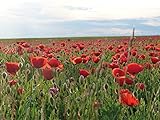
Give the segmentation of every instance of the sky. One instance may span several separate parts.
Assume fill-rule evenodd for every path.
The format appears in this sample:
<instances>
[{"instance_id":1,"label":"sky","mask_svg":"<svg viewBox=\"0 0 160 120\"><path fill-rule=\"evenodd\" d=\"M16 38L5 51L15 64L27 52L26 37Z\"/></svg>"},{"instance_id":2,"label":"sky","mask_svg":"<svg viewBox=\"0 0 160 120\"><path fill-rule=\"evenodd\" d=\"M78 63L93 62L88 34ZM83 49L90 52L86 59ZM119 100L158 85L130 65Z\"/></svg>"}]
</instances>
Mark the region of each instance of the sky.
<instances>
[{"instance_id":1,"label":"sky","mask_svg":"<svg viewBox=\"0 0 160 120\"><path fill-rule=\"evenodd\" d=\"M133 27L135 27L135 35L160 35L160 5L159 7L160 1L158 0L126 0L0 0L0 38L22 38L45 37L67 37L90 36L116 36L131 35Z\"/></svg>"}]
</instances>

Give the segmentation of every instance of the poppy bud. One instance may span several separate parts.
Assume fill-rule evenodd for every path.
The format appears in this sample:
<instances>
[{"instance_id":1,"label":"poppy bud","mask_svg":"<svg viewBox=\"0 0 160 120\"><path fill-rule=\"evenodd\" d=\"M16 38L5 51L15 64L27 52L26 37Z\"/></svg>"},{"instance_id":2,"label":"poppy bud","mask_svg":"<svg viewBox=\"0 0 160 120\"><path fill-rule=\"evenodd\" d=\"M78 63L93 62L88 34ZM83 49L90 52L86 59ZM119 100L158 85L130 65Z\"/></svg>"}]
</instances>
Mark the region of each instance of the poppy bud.
<instances>
[{"instance_id":1,"label":"poppy bud","mask_svg":"<svg viewBox=\"0 0 160 120\"><path fill-rule=\"evenodd\" d=\"M160 59L157 57L151 57L151 60L153 64L155 64L160 61Z\"/></svg>"},{"instance_id":2,"label":"poppy bud","mask_svg":"<svg viewBox=\"0 0 160 120\"><path fill-rule=\"evenodd\" d=\"M108 85L106 84L105 85L104 83L103 88L105 91L108 89Z\"/></svg>"},{"instance_id":3,"label":"poppy bud","mask_svg":"<svg viewBox=\"0 0 160 120\"><path fill-rule=\"evenodd\" d=\"M143 83L137 83L136 86L138 89L143 90L145 89L145 84Z\"/></svg>"},{"instance_id":4,"label":"poppy bud","mask_svg":"<svg viewBox=\"0 0 160 120\"><path fill-rule=\"evenodd\" d=\"M7 86L7 88L6 89L8 94L12 93L11 92L11 88Z\"/></svg>"},{"instance_id":5,"label":"poppy bud","mask_svg":"<svg viewBox=\"0 0 160 120\"><path fill-rule=\"evenodd\" d=\"M24 91L25 90L21 87L17 89L17 93L20 94L22 94Z\"/></svg>"},{"instance_id":6,"label":"poppy bud","mask_svg":"<svg viewBox=\"0 0 160 120\"><path fill-rule=\"evenodd\" d=\"M75 81L74 77L70 77L69 81L70 83L74 81Z\"/></svg>"},{"instance_id":7,"label":"poppy bud","mask_svg":"<svg viewBox=\"0 0 160 120\"><path fill-rule=\"evenodd\" d=\"M27 63L26 66L26 68L30 68L30 64Z\"/></svg>"},{"instance_id":8,"label":"poppy bud","mask_svg":"<svg viewBox=\"0 0 160 120\"><path fill-rule=\"evenodd\" d=\"M82 75L80 75L79 79L79 83L81 83L82 84L84 80L84 76Z\"/></svg>"},{"instance_id":9,"label":"poppy bud","mask_svg":"<svg viewBox=\"0 0 160 120\"><path fill-rule=\"evenodd\" d=\"M27 76L29 74L30 74L31 71L28 69L26 71Z\"/></svg>"},{"instance_id":10,"label":"poppy bud","mask_svg":"<svg viewBox=\"0 0 160 120\"><path fill-rule=\"evenodd\" d=\"M59 88L58 87L54 85L53 87L49 89L50 94L53 96L57 94L58 94L59 90Z\"/></svg>"},{"instance_id":11,"label":"poppy bud","mask_svg":"<svg viewBox=\"0 0 160 120\"><path fill-rule=\"evenodd\" d=\"M66 89L68 88L66 83L64 83L63 86L64 91L68 90Z\"/></svg>"},{"instance_id":12,"label":"poppy bud","mask_svg":"<svg viewBox=\"0 0 160 120\"><path fill-rule=\"evenodd\" d=\"M101 103L100 102L96 100L96 101L93 102L93 108L95 109L99 109L101 105Z\"/></svg>"},{"instance_id":13,"label":"poppy bud","mask_svg":"<svg viewBox=\"0 0 160 120\"><path fill-rule=\"evenodd\" d=\"M43 91L41 89L40 94L40 96L43 97L44 95Z\"/></svg>"},{"instance_id":14,"label":"poppy bud","mask_svg":"<svg viewBox=\"0 0 160 120\"><path fill-rule=\"evenodd\" d=\"M8 85L12 86L16 84L18 82L15 80L11 80L7 82L10 84Z\"/></svg>"},{"instance_id":15,"label":"poppy bud","mask_svg":"<svg viewBox=\"0 0 160 120\"><path fill-rule=\"evenodd\" d=\"M6 79L8 75L6 72L3 72L2 75L3 79Z\"/></svg>"}]
</instances>

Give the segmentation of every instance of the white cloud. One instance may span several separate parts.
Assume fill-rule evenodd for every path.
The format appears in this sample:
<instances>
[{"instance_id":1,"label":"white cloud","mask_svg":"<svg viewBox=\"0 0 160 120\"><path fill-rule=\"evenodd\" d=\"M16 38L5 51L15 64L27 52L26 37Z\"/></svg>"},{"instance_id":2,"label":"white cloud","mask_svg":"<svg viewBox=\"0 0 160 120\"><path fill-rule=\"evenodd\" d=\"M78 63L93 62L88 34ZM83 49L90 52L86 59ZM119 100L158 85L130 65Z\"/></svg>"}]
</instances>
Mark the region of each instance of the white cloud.
<instances>
[{"instance_id":1,"label":"white cloud","mask_svg":"<svg viewBox=\"0 0 160 120\"><path fill-rule=\"evenodd\" d=\"M77 31L71 30L67 30L73 27L69 26L70 28L65 29L62 23L61 26L55 25L57 22L61 23L62 21L66 23L69 21L84 20L98 20L96 21L106 20L121 19L150 18L155 17L160 15L160 6L159 8L160 0L131 0L133 1L127 0L0 0L0 36L13 36L15 37L19 35L23 36L24 35L40 35L48 34L53 31L59 35L63 36L64 34L69 35L69 34L74 35L80 35L95 34L99 35L111 33L109 34L119 34L121 35L130 33L130 29L125 29L117 28L117 26L130 26L129 23L122 22L118 23L114 22L112 27L112 23L91 23L90 24L94 29L85 28L89 30L82 31L82 33L79 32L81 27L76 24L76 28L79 28ZM160 22L156 20L150 20L146 22L145 21L144 25L156 26L160 26ZM108 26L110 28L100 28L104 25ZM52 24L54 26L48 26Z\"/></svg>"},{"instance_id":2,"label":"white cloud","mask_svg":"<svg viewBox=\"0 0 160 120\"><path fill-rule=\"evenodd\" d=\"M142 23L142 24L155 27L159 27L160 25L160 20L158 19L152 19L148 20L146 22Z\"/></svg>"},{"instance_id":3,"label":"white cloud","mask_svg":"<svg viewBox=\"0 0 160 120\"><path fill-rule=\"evenodd\" d=\"M105 34L110 35L128 35L128 36L132 34L133 29L129 28L123 28L114 27L110 28L97 28L86 31L86 33L88 33L98 35L100 34L107 35ZM136 36L137 34L141 34L143 32L140 30L136 30L135 32Z\"/></svg>"},{"instance_id":4,"label":"white cloud","mask_svg":"<svg viewBox=\"0 0 160 120\"><path fill-rule=\"evenodd\" d=\"M10 11L14 9L14 15L18 14L22 14L27 17L28 17L26 13L28 9L29 10L37 8L35 7L39 7L42 9L36 12L38 14L44 17L51 18L59 20L88 20L92 19L96 20L109 19L120 19L131 18L150 17L154 17L158 15L160 15L160 6L159 8L160 1L158 0L136 0L132 1L128 0L68 0L33 0L0 0L0 15L7 16L13 16L13 12ZM75 9L67 9L66 6L70 6L71 7ZM85 8L84 10L82 9ZM37 17L36 15L35 18Z\"/></svg>"}]
</instances>

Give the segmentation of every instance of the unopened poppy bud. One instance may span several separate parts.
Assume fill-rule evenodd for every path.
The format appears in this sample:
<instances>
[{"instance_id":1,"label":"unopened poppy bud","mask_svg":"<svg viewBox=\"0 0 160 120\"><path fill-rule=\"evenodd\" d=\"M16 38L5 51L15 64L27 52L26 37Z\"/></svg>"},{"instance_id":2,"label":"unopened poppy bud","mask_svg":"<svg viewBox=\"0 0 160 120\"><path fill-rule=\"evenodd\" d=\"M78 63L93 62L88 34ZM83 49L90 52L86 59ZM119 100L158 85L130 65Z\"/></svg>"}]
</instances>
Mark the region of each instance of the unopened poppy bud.
<instances>
[{"instance_id":1,"label":"unopened poppy bud","mask_svg":"<svg viewBox=\"0 0 160 120\"><path fill-rule=\"evenodd\" d=\"M60 91L58 87L57 86L53 86L53 87L49 89L49 91L52 96L58 94L59 90Z\"/></svg>"},{"instance_id":2,"label":"unopened poppy bud","mask_svg":"<svg viewBox=\"0 0 160 120\"><path fill-rule=\"evenodd\" d=\"M7 86L7 93L10 94L11 90L11 88Z\"/></svg>"},{"instance_id":3,"label":"unopened poppy bud","mask_svg":"<svg viewBox=\"0 0 160 120\"><path fill-rule=\"evenodd\" d=\"M24 91L25 90L21 87L20 86L17 90L17 92L19 95L23 93Z\"/></svg>"},{"instance_id":4,"label":"unopened poppy bud","mask_svg":"<svg viewBox=\"0 0 160 120\"><path fill-rule=\"evenodd\" d=\"M23 57L20 58L20 59L23 64L25 61Z\"/></svg>"},{"instance_id":5,"label":"unopened poppy bud","mask_svg":"<svg viewBox=\"0 0 160 120\"><path fill-rule=\"evenodd\" d=\"M27 63L26 66L26 68L29 68L31 65Z\"/></svg>"},{"instance_id":6,"label":"unopened poppy bud","mask_svg":"<svg viewBox=\"0 0 160 120\"><path fill-rule=\"evenodd\" d=\"M27 76L29 73L30 75L30 70L28 68L26 71Z\"/></svg>"},{"instance_id":7,"label":"unopened poppy bud","mask_svg":"<svg viewBox=\"0 0 160 120\"><path fill-rule=\"evenodd\" d=\"M79 79L79 83L81 83L82 84L84 80L84 76L82 75L80 75Z\"/></svg>"},{"instance_id":8,"label":"unopened poppy bud","mask_svg":"<svg viewBox=\"0 0 160 120\"><path fill-rule=\"evenodd\" d=\"M103 89L106 91L108 89L108 85L106 84L104 84Z\"/></svg>"},{"instance_id":9,"label":"unopened poppy bud","mask_svg":"<svg viewBox=\"0 0 160 120\"><path fill-rule=\"evenodd\" d=\"M115 89L115 94L118 94L118 89Z\"/></svg>"},{"instance_id":10,"label":"unopened poppy bud","mask_svg":"<svg viewBox=\"0 0 160 120\"><path fill-rule=\"evenodd\" d=\"M2 75L3 79L6 79L8 75L6 72L3 72Z\"/></svg>"},{"instance_id":11,"label":"unopened poppy bud","mask_svg":"<svg viewBox=\"0 0 160 120\"><path fill-rule=\"evenodd\" d=\"M75 81L74 77L71 77L69 80L70 83L74 81Z\"/></svg>"},{"instance_id":12,"label":"unopened poppy bud","mask_svg":"<svg viewBox=\"0 0 160 120\"><path fill-rule=\"evenodd\" d=\"M93 107L94 109L98 109L101 105L101 103L100 102L96 100L96 101L93 102Z\"/></svg>"},{"instance_id":13,"label":"unopened poppy bud","mask_svg":"<svg viewBox=\"0 0 160 120\"><path fill-rule=\"evenodd\" d=\"M64 91L68 90L67 89L67 84L65 83L64 82L63 87Z\"/></svg>"},{"instance_id":14,"label":"unopened poppy bud","mask_svg":"<svg viewBox=\"0 0 160 120\"><path fill-rule=\"evenodd\" d=\"M40 95L42 98L44 94L42 90L40 91Z\"/></svg>"},{"instance_id":15,"label":"unopened poppy bud","mask_svg":"<svg viewBox=\"0 0 160 120\"><path fill-rule=\"evenodd\" d=\"M20 69L21 68L23 67L23 63L21 61L19 64Z\"/></svg>"},{"instance_id":16,"label":"unopened poppy bud","mask_svg":"<svg viewBox=\"0 0 160 120\"><path fill-rule=\"evenodd\" d=\"M94 82L92 85L93 90L94 89L96 89L96 86Z\"/></svg>"}]
</instances>

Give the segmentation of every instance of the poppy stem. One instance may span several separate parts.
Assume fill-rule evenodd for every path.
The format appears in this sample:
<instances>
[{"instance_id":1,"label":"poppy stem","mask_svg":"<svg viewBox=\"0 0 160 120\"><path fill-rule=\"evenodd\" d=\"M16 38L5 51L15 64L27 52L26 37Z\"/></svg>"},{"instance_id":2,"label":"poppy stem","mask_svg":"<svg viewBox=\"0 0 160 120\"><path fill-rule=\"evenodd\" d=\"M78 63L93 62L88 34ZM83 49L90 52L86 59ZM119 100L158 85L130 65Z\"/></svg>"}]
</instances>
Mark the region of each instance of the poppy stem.
<instances>
[{"instance_id":1,"label":"poppy stem","mask_svg":"<svg viewBox=\"0 0 160 120\"><path fill-rule=\"evenodd\" d=\"M135 28L133 28L132 36L131 37L128 44L128 59L126 63L126 65L129 63L131 55L132 44L135 37ZM126 73L128 68L128 66L126 69Z\"/></svg>"}]
</instances>

